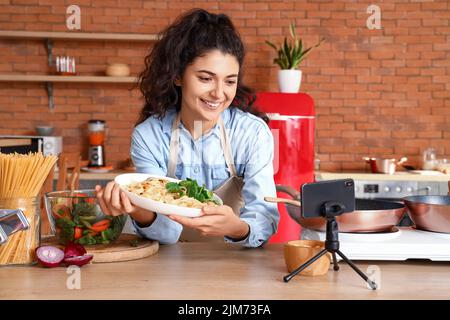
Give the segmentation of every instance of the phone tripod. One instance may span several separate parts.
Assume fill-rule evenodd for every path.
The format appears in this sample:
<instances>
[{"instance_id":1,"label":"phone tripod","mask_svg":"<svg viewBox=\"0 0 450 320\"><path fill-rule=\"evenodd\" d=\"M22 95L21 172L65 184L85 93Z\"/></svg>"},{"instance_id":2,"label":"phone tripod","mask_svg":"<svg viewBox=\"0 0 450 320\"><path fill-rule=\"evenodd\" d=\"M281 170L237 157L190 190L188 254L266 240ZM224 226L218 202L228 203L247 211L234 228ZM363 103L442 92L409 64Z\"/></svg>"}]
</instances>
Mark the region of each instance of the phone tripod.
<instances>
[{"instance_id":1,"label":"phone tripod","mask_svg":"<svg viewBox=\"0 0 450 320\"><path fill-rule=\"evenodd\" d=\"M287 282L317 260L328 252L332 253L333 265L333 269L338 272L339 268L337 261L336 254L337 254L359 275L366 281L372 290L377 290L377 284L371 280L350 260L339 250L338 228L338 224L334 216L340 215L344 211L344 207L341 204L337 203L326 202L323 206L323 213L327 221L326 232L325 249L321 250L318 254L290 273L283 278L284 282Z\"/></svg>"}]
</instances>

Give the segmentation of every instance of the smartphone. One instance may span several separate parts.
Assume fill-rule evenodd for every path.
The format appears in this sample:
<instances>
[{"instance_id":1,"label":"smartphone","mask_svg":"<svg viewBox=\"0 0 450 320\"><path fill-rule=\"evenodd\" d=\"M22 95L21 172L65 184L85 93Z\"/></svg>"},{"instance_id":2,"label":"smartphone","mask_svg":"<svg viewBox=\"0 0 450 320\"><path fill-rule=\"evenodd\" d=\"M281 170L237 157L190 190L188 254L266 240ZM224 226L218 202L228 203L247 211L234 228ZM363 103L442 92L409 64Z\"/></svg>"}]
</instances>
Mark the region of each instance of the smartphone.
<instances>
[{"instance_id":1,"label":"smartphone","mask_svg":"<svg viewBox=\"0 0 450 320\"><path fill-rule=\"evenodd\" d=\"M7 242L8 236L18 231L27 229L30 227L29 223L24 214L22 210L18 209L13 210L11 209L0 209L0 243Z\"/></svg>"},{"instance_id":2,"label":"smartphone","mask_svg":"<svg viewBox=\"0 0 450 320\"><path fill-rule=\"evenodd\" d=\"M308 218L325 217L324 207L331 205L331 209L336 211L336 213L331 215L336 216L345 213L354 211L355 207L355 198L354 181L351 179L340 179L338 180L330 180L303 184L301 190L301 213L304 218Z\"/></svg>"}]
</instances>

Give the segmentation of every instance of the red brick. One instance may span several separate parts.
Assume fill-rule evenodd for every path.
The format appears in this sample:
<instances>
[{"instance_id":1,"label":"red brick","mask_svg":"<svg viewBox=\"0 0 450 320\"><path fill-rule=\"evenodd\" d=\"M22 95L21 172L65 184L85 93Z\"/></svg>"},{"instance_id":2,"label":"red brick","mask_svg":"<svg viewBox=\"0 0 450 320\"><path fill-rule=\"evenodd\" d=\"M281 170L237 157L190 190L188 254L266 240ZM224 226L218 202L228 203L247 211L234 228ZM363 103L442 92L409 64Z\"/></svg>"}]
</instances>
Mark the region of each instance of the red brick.
<instances>
[{"instance_id":1,"label":"red brick","mask_svg":"<svg viewBox=\"0 0 450 320\"><path fill-rule=\"evenodd\" d=\"M249 11L266 11L270 8L269 7L268 3L261 3L257 2L259 3L244 3L244 10Z\"/></svg>"},{"instance_id":2,"label":"red brick","mask_svg":"<svg viewBox=\"0 0 450 320\"><path fill-rule=\"evenodd\" d=\"M431 140L438 148L444 148L450 139L448 129L450 107L449 48L447 43L450 32L448 3L413 2L381 3L383 30L368 30L365 26L367 4L360 3L323 1L308 3L289 1L236 1L230 2L182 1L123 1L109 0L94 3L90 0L81 0L83 32L121 32L156 33L186 9L198 6L223 11L230 15L242 35L248 51L244 81L259 91L278 91L277 78L277 67L272 64L274 53L263 43L267 38L278 43L289 34L288 25L291 20L296 23L298 32L308 45L316 42L321 34L329 40L302 63L303 77L302 92L308 92L315 100L317 119L317 149L322 160L321 169L340 170L366 170L366 165L358 161L363 155L408 154L408 158L420 160L422 150L429 146ZM129 136L142 105L141 93L137 90L128 91L128 85L92 84L55 84L55 113L48 112L46 89L39 83L0 83L0 119L9 119L12 105L18 122L10 122L0 132L21 134L32 131L37 119L51 121L59 133L65 135L66 150L81 151L87 156L87 143L84 131L87 120L96 117L107 119L112 131L107 150L107 160L118 166L129 154ZM107 63L128 63L135 75L142 70L143 59L151 45L143 43L56 41L54 54L76 56L80 74L102 74ZM64 22L66 5L59 5L47 0L40 0L38 5L13 5L1 7L0 28L6 30L44 30L67 31ZM0 39L0 72L17 72L13 66L37 73L47 73L45 48L40 41L16 41ZM387 137L380 136L379 131L386 132ZM417 136L416 132L422 132L423 136Z\"/></svg>"}]
</instances>

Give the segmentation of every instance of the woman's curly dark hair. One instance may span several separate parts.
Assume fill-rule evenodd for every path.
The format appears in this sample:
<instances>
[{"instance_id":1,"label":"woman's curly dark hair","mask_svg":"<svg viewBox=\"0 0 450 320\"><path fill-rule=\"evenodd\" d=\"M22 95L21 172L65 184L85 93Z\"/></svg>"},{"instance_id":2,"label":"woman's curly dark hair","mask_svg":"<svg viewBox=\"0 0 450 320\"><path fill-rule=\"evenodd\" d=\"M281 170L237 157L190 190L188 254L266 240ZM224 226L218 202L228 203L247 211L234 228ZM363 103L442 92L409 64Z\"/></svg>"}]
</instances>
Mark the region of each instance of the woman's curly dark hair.
<instances>
[{"instance_id":1,"label":"woman's curly dark hair","mask_svg":"<svg viewBox=\"0 0 450 320\"><path fill-rule=\"evenodd\" d=\"M167 108L175 106L178 112L181 108L181 88L175 85L175 78L181 78L187 66L200 56L211 50L218 49L223 53L235 56L241 71L245 54L244 45L230 18L224 14L213 14L201 9L193 9L177 19L173 24L168 27L159 34L159 39L155 44L149 55L145 59L145 69L139 74L139 87L144 97L145 103L136 125L141 123L151 116L164 117ZM242 72L239 71L236 96L230 106L256 115L268 122L268 117L252 106L256 99L255 93L242 83Z\"/></svg>"}]
</instances>

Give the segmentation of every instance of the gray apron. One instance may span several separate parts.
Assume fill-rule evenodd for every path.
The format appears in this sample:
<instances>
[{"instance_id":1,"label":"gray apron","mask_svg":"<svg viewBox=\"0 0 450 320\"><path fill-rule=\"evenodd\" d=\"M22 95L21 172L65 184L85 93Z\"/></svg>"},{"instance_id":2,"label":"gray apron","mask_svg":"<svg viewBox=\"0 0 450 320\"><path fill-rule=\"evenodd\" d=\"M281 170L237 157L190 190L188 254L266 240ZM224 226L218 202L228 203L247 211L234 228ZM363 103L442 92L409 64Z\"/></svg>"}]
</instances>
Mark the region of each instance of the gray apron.
<instances>
[{"instance_id":1,"label":"gray apron","mask_svg":"<svg viewBox=\"0 0 450 320\"><path fill-rule=\"evenodd\" d=\"M238 217L240 214L240 210L243 206L244 202L242 197L243 179L237 175L236 168L233 161L232 152L230 141L225 129L223 121L220 116L218 123L220 130L220 137L221 145L224 155L227 167L231 175L229 179L228 179L213 191L216 194L222 199L224 204L230 206ZM180 123L180 113L178 113L172 125L172 132L170 141L168 171L166 176L179 179L175 175L176 165L178 160L179 144L179 132L178 128ZM194 242L218 241L223 242L223 237L206 237L201 235L197 230L190 228L183 228L180 238L180 241Z\"/></svg>"}]
</instances>

